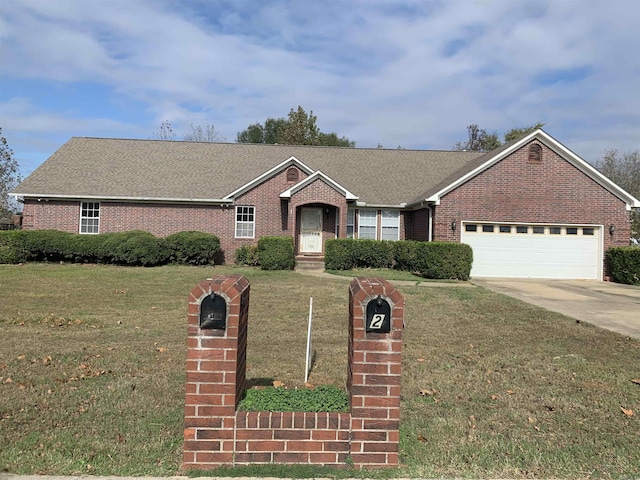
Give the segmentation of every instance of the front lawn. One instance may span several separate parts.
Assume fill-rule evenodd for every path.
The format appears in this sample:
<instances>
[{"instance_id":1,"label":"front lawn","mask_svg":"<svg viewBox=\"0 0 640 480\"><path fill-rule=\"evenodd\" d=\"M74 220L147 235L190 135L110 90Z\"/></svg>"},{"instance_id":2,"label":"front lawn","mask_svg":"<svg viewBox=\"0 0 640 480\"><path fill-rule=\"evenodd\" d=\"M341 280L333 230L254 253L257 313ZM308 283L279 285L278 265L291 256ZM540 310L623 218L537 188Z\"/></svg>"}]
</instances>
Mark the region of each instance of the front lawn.
<instances>
[{"instance_id":1,"label":"front lawn","mask_svg":"<svg viewBox=\"0 0 640 480\"><path fill-rule=\"evenodd\" d=\"M268 272L230 267L182 267L134 268L109 266L28 264L0 268L0 471L27 474L168 475L179 473L182 449L186 339L186 297L194 284L217 273L244 273L251 283L248 356L248 378L258 384L277 380L289 386L303 386L309 296L314 296L314 347L318 354L310 383L343 386L346 378L348 284L342 279L317 278L290 272ZM640 378L640 341L632 340L476 287L431 287L423 285L399 287L406 300L402 387L401 452L402 469L376 472L376 476L518 478L532 477L605 478L640 475L640 385L631 381ZM251 475L290 471L262 466L251 470ZM311 474L329 475L325 471L312 467Z\"/></svg>"}]
</instances>

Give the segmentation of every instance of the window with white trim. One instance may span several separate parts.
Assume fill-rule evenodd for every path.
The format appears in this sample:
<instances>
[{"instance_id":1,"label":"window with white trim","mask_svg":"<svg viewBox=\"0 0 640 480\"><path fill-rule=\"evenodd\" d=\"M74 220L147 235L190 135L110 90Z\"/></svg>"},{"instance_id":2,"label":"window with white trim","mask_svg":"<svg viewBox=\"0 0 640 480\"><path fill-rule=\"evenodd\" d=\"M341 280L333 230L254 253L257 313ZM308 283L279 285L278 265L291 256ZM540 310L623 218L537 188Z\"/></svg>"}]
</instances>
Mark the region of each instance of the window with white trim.
<instances>
[{"instance_id":1,"label":"window with white trim","mask_svg":"<svg viewBox=\"0 0 640 480\"><path fill-rule=\"evenodd\" d=\"M400 212L396 210L381 210L381 240L387 240L396 241L400 239Z\"/></svg>"},{"instance_id":2,"label":"window with white trim","mask_svg":"<svg viewBox=\"0 0 640 480\"><path fill-rule=\"evenodd\" d=\"M377 234L377 210L367 210L359 209L358 236L359 239L368 239L377 240L376 232Z\"/></svg>"},{"instance_id":3,"label":"window with white trim","mask_svg":"<svg viewBox=\"0 0 640 480\"><path fill-rule=\"evenodd\" d=\"M255 207L251 206L236 206L235 227L235 238L255 238Z\"/></svg>"},{"instance_id":4,"label":"window with white trim","mask_svg":"<svg viewBox=\"0 0 640 480\"><path fill-rule=\"evenodd\" d=\"M347 212L347 221L346 225L347 231L347 238L354 238L355 215L355 210L351 209L350 208Z\"/></svg>"},{"instance_id":5,"label":"window with white trim","mask_svg":"<svg viewBox=\"0 0 640 480\"><path fill-rule=\"evenodd\" d=\"M80 223L79 233L84 234L99 234L100 202L81 202Z\"/></svg>"}]
</instances>

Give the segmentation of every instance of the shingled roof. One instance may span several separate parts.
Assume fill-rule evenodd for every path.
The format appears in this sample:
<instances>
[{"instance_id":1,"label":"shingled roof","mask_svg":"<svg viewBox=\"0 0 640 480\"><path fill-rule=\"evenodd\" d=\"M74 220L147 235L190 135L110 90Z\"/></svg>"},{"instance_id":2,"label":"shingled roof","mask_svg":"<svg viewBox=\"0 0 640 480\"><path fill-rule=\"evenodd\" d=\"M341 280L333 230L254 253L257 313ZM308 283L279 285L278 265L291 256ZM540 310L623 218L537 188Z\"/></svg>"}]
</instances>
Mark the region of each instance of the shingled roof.
<instances>
[{"instance_id":1,"label":"shingled roof","mask_svg":"<svg viewBox=\"0 0 640 480\"><path fill-rule=\"evenodd\" d=\"M216 202L293 156L314 171L320 171L360 198L359 201L371 205L402 205L424 198L424 194L461 171L482 153L476 152L373 149L253 144L91 138L73 137L38 168L13 191L14 195L52 197L189 201L200 202Z\"/></svg>"}]
</instances>

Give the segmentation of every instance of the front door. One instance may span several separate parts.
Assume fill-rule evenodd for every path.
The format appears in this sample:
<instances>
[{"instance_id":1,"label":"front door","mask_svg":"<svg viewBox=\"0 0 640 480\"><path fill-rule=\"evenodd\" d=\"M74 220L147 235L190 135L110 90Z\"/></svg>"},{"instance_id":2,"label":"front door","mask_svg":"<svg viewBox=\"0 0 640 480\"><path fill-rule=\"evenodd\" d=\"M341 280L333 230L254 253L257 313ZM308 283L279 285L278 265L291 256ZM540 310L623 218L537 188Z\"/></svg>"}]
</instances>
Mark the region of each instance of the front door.
<instances>
[{"instance_id":1,"label":"front door","mask_svg":"<svg viewBox=\"0 0 640 480\"><path fill-rule=\"evenodd\" d=\"M301 213L300 242L300 253L322 253L322 208L302 208Z\"/></svg>"}]
</instances>

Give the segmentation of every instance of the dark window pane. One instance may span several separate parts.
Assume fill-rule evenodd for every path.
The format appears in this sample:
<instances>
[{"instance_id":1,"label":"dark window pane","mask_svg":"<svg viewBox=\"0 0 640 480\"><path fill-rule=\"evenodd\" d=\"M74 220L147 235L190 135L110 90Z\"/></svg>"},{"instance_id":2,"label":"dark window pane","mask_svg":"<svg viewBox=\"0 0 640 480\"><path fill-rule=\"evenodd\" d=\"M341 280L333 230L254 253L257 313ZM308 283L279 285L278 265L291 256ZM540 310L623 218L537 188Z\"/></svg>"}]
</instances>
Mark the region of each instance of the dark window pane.
<instances>
[{"instance_id":1,"label":"dark window pane","mask_svg":"<svg viewBox=\"0 0 640 480\"><path fill-rule=\"evenodd\" d=\"M476 232L477 230L477 225L475 224L465 224L465 231L470 232Z\"/></svg>"},{"instance_id":2,"label":"dark window pane","mask_svg":"<svg viewBox=\"0 0 640 480\"><path fill-rule=\"evenodd\" d=\"M483 225L482 227L482 231L485 232L490 233L494 232L494 226L492 225Z\"/></svg>"},{"instance_id":3,"label":"dark window pane","mask_svg":"<svg viewBox=\"0 0 640 480\"><path fill-rule=\"evenodd\" d=\"M527 234L528 232L528 227L526 226L517 226L516 228L516 232L519 234Z\"/></svg>"}]
</instances>

